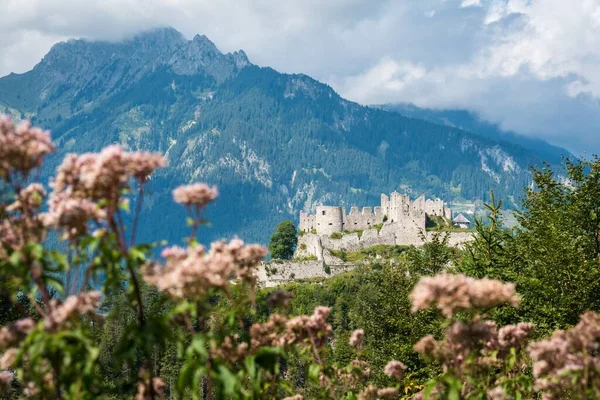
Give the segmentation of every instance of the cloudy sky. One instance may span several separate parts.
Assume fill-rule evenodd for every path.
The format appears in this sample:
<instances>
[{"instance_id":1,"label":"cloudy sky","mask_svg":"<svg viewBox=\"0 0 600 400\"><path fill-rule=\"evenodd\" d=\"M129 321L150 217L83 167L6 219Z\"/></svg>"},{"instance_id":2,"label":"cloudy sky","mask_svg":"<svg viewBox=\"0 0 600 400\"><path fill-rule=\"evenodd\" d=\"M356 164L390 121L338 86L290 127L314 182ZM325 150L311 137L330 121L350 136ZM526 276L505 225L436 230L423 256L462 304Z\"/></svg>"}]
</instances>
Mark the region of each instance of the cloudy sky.
<instances>
[{"instance_id":1,"label":"cloudy sky","mask_svg":"<svg viewBox=\"0 0 600 400\"><path fill-rule=\"evenodd\" d=\"M244 49L252 62L286 72L303 72L329 84L347 98L366 104L396 102L410 102L422 107L470 109L484 119L524 134L540 137L576 152L600 153L600 0L0 0L0 75L30 70L56 42L72 37L105 40L117 40L154 27L171 25L190 38L197 33L206 34L223 52Z\"/></svg>"}]
</instances>

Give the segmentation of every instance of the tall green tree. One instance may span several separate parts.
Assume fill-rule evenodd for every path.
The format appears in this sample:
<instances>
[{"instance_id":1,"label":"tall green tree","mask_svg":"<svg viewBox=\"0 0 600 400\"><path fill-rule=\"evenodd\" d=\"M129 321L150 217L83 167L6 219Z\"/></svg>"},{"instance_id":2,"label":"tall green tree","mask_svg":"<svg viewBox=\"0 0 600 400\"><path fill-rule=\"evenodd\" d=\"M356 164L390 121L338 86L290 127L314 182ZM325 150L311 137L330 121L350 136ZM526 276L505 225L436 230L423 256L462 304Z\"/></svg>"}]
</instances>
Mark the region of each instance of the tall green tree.
<instances>
[{"instance_id":1,"label":"tall green tree","mask_svg":"<svg viewBox=\"0 0 600 400\"><path fill-rule=\"evenodd\" d=\"M276 228L274 233L270 239L269 250L273 259L289 259L293 257L297 242L297 233L295 225L292 221L287 220L280 223Z\"/></svg>"},{"instance_id":2,"label":"tall green tree","mask_svg":"<svg viewBox=\"0 0 600 400\"><path fill-rule=\"evenodd\" d=\"M515 282L522 297L521 307L517 311L509 310L499 319L506 323L526 320L535 323L538 334L545 335L558 328L563 329L576 324L581 314L588 310L600 311L600 159L596 159L564 162L566 174L558 174L549 167L533 170L533 184L527 191L522 203L522 210L516 214L520 226L513 230L503 228L499 203L492 202L488 207L489 214L486 223L476 222L476 239L468 245L462 261L457 267L458 271L479 278L486 276L491 278Z\"/></svg>"}]
</instances>

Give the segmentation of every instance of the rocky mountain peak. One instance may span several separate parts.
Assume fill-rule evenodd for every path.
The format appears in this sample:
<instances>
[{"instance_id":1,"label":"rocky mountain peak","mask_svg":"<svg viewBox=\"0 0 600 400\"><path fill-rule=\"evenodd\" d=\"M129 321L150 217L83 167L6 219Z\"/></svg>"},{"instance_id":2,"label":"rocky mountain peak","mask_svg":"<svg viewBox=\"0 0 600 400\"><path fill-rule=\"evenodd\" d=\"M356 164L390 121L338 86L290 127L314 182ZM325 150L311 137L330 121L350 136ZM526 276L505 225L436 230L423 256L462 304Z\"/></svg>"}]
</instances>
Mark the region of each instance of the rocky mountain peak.
<instances>
[{"instance_id":1,"label":"rocky mountain peak","mask_svg":"<svg viewBox=\"0 0 600 400\"><path fill-rule=\"evenodd\" d=\"M243 50L239 50L232 53L231 56L235 63L237 68L240 69L251 64L246 54Z\"/></svg>"},{"instance_id":2,"label":"rocky mountain peak","mask_svg":"<svg viewBox=\"0 0 600 400\"><path fill-rule=\"evenodd\" d=\"M175 72L184 75L193 75L202 72L212 76L219 82L231 77L238 70L251 64L246 55L242 50L233 53L223 54L218 49L213 42L208 39L205 35L197 35L190 41L189 41L173 54L169 62Z\"/></svg>"}]
</instances>

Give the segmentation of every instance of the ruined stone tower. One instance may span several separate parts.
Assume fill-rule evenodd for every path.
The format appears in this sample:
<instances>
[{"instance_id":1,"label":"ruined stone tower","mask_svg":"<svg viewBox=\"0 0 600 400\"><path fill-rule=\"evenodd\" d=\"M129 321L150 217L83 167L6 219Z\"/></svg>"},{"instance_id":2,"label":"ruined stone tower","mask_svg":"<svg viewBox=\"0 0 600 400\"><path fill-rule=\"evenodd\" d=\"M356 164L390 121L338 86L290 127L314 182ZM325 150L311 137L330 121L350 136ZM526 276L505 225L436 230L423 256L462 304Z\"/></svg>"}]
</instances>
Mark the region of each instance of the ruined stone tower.
<instances>
[{"instance_id":1,"label":"ruined stone tower","mask_svg":"<svg viewBox=\"0 0 600 400\"><path fill-rule=\"evenodd\" d=\"M342 232L344 229L344 211L343 207L324 206L320 206L316 208L315 220L316 224L315 228L318 234L323 235L328 235L335 232Z\"/></svg>"}]
</instances>

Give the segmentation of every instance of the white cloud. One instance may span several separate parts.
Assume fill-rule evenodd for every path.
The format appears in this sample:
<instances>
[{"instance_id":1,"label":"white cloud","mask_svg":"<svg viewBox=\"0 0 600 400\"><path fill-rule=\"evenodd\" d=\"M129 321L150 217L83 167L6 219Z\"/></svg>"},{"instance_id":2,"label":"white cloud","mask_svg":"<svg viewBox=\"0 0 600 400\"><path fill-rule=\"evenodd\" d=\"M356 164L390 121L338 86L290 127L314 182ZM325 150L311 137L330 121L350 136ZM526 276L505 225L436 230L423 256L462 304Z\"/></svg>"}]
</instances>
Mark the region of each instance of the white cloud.
<instances>
[{"instance_id":1,"label":"white cloud","mask_svg":"<svg viewBox=\"0 0 600 400\"><path fill-rule=\"evenodd\" d=\"M253 62L287 72L304 72L330 84L343 95L362 103L412 102L425 107L451 108L460 107L477 111L481 116L508 128L547 138L576 150L591 148L600 151L597 137L600 126L600 0L327 0L88 0L0 0L0 13L4 15L0 31L0 76L12 71L23 72L31 68L56 41L69 37L116 40L148 28L171 25L189 37L197 33L206 34L222 51L245 50Z\"/></svg>"}]
</instances>

